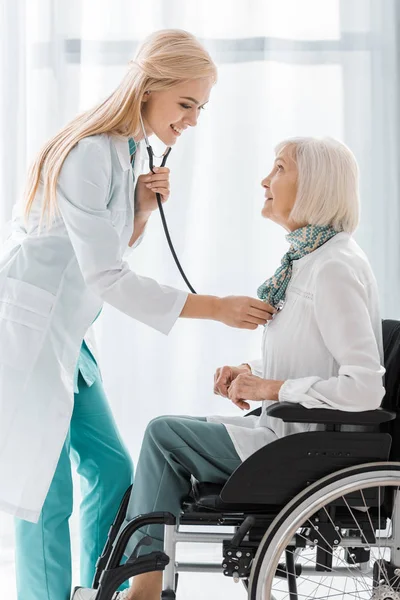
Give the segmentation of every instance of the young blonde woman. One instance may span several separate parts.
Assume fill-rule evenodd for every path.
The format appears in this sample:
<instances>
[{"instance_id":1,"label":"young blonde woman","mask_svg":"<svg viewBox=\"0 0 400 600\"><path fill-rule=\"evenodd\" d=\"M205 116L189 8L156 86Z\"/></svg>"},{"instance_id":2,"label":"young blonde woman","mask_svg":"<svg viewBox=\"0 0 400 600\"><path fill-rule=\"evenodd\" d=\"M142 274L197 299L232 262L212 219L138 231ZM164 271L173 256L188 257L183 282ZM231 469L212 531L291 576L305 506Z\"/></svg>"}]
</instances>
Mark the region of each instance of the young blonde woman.
<instances>
[{"instance_id":1,"label":"young blonde woman","mask_svg":"<svg viewBox=\"0 0 400 600\"><path fill-rule=\"evenodd\" d=\"M143 136L140 124L141 116L147 136L154 134L171 147L186 128L195 124L216 80L216 68L206 51L193 36L183 31L169 30L152 34L140 48L121 84L106 101L76 118L47 143L36 160L29 175L25 206L15 214L13 232L0 258L0 508L18 517L16 524L16 561L18 600L69 600L71 583L71 556L68 520L72 510L71 454L74 458L82 481L81 530L81 585L90 586L96 562L122 496L132 479L132 464L120 438L105 397L98 368L85 335L106 301L131 317L167 334L179 317L214 319L235 327L253 329L269 320L274 310L256 298L195 296L133 273L123 258L125 250L139 241L151 213L157 208L155 191L166 201L169 195L169 171L165 168L138 177L134 183L133 167L137 156L137 145Z\"/></svg>"}]
</instances>

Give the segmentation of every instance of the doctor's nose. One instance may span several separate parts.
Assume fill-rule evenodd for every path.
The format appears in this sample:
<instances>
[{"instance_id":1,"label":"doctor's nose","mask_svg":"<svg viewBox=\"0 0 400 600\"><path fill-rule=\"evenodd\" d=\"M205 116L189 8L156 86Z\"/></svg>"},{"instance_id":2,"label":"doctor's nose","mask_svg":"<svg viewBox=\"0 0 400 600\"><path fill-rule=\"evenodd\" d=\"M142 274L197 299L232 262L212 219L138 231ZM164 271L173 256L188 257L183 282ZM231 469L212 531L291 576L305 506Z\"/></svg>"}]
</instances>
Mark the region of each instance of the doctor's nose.
<instances>
[{"instance_id":1,"label":"doctor's nose","mask_svg":"<svg viewBox=\"0 0 400 600\"><path fill-rule=\"evenodd\" d=\"M193 127L197 125L198 117L198 111L196 110L190 112L190 115L187 115L185 122L188 126Z\"/></svg>"}]
</instances>

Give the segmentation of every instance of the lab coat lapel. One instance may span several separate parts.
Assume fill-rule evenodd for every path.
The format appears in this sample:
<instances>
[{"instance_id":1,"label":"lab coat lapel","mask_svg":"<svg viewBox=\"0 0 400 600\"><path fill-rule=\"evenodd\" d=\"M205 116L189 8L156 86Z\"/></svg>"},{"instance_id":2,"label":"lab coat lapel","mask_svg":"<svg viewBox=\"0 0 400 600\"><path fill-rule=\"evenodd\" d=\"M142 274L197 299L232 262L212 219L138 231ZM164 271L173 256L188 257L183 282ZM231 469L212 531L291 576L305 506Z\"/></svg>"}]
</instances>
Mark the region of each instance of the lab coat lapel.
<instances>
[{"instance_id":1,"label":"lab coat lapel","mask_svg":"<svg viewBox=\"0 0 400 600\"><path fill-rule=\"evenodd\" d=\"M111 136L111 140L116 150L116 152L122 168L125 171L131 169L130 156L129 151L128 138L121 136Z\"/></svg>"}]
</instances>

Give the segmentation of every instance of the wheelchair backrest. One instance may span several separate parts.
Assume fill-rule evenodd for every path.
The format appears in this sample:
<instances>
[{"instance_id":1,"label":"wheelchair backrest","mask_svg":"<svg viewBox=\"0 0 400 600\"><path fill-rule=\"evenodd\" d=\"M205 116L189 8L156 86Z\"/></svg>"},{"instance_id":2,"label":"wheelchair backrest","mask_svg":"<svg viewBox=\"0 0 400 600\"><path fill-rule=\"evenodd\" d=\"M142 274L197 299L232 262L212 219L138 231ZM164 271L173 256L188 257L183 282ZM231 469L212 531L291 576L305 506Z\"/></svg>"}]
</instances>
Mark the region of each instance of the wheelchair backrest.
<instances>
[{"instance_id":1,"label":"wheelchair backrest","mask_svg":"<svg viewBox=\"0 0 400 600\"><path fill-rule=\"evenodd\" d=\"M392 444L390 460L400 461L400 321L392 320L385 320L382 322L383 334L384 356L384 364L386 371L384 380L386 393L382 402L382 407L394 411L397 415L396 419L384 425L384 429L392 436Z\"/></svg>"}]
</instances>

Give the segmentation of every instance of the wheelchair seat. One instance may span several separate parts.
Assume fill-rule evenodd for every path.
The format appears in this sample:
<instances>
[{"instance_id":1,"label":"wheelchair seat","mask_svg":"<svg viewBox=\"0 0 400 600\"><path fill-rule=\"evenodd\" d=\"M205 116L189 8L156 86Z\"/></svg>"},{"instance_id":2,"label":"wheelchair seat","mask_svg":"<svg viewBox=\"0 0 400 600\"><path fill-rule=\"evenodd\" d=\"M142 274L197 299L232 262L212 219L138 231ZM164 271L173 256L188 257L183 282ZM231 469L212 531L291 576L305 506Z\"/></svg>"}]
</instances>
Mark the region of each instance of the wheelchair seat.
<instances>
[{"instance_id":1,"label":"wheelchair seat","mask_svg":"<svg viewBox=\"0 0 400 600\"><path fill-rule=\"evenodd\" d=\"M194 481L191 493L183 502L182 508L184 513L198 512L207 511L245 513L263 513L273 511L277 511L278 506L269 506L257 504L231 503L224 502L221 497L221 493L224 485L213 483Z\"/></svg>"}]
</instances>

